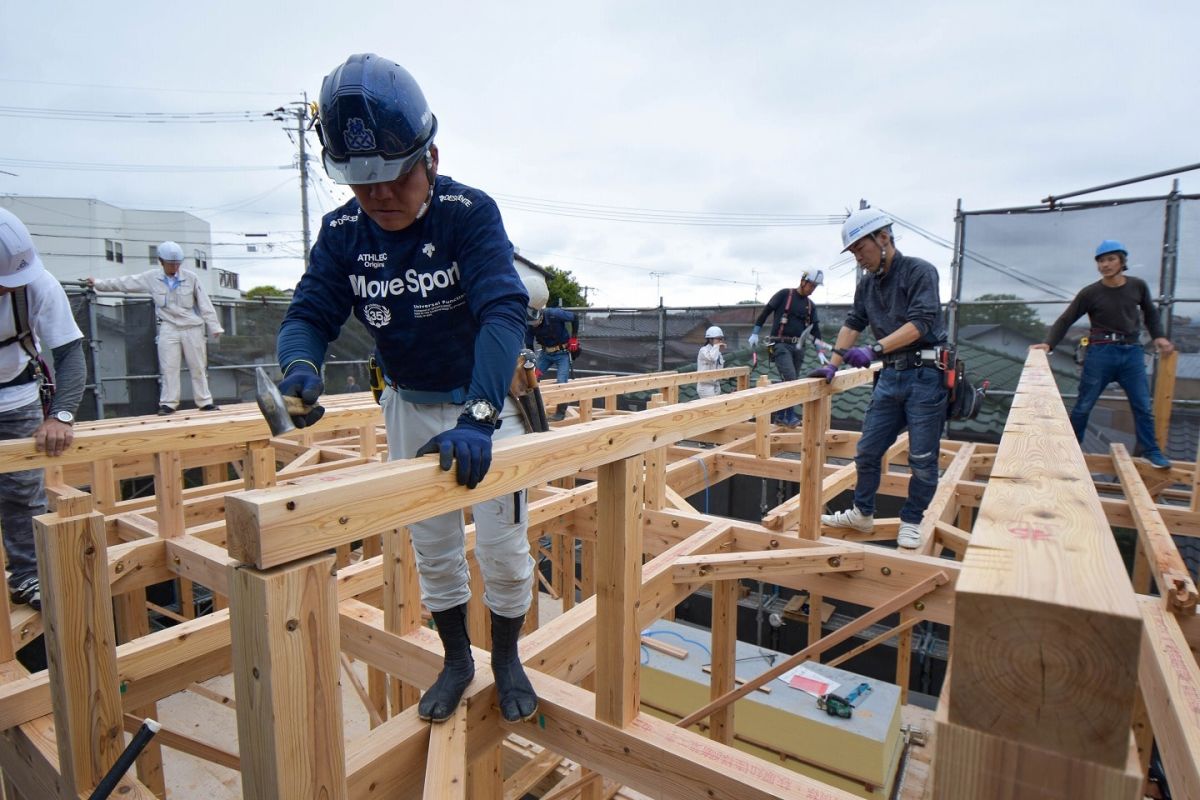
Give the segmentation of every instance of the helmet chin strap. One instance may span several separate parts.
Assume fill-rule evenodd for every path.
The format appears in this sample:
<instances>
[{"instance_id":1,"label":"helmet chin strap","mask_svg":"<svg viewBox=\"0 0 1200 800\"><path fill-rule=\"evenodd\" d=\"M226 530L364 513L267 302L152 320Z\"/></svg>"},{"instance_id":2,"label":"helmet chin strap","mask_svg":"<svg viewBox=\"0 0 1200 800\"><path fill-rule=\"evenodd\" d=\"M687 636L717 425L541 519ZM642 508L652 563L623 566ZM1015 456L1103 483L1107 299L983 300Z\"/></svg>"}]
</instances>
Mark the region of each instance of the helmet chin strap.
<instances>
[{"instance_id":1,"label":"helmet chin strap","mask_svg":"<svg viewBox=\"0 0 1200 800\"><path fill-rule=\"evenodd\" d=\"M425 152L425 171L429 187L427 197L425 201L416 214L415 220L420 220L427 212L431 205L434 194L434 185L436 177L431 150L427 149Z\"/></svg>"}]
</instances>

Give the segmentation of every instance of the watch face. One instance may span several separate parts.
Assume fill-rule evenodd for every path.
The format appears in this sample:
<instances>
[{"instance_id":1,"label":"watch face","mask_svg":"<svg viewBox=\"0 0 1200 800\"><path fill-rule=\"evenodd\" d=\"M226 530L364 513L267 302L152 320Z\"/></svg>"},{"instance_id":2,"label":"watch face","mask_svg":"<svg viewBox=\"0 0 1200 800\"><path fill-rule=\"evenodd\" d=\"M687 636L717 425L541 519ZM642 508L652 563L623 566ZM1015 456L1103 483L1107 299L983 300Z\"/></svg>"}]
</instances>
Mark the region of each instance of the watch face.
<instances>
[{"instance_id":1,"label":"watch face","mask_svg":"<svg viewBox=\"0 0 1200 800\"><path fill-rule=\"evenodd\" d=\"M482 422L486 422L493 421L497 414L496 410L487 400L477 400L468 404L465 409L468 416L477 421Z\"/></svg>"},{"instance_id":2,"label":"watch face","mask_svg":"<svg viewBox=\"0 0 1200 800\"><path fill-rule=\"evenodd\" d=\"M74 415L68 411L59 411L54 414L55 419L66 424L72 424L74 421Z\"/></svg>"}]
</instances>

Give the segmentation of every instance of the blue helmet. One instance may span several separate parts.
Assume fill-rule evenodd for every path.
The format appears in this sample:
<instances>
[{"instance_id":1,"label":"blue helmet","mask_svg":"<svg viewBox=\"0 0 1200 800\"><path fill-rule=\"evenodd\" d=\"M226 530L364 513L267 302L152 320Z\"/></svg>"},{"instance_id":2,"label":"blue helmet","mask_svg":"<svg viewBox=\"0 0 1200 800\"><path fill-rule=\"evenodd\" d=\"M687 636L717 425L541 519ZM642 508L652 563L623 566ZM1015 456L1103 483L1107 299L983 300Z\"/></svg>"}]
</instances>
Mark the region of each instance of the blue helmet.
<instances>
[{"instance_id":1,"label":"blue helmet","mask_svg":"<svg viewBox=\"0 0 1200 800\"><path fill-rule=\"evenodd\" d=\"M1111 253L1118 253L1127 258L1128 252L1124 245L1120 242L1115 240L1104 240L1098 246L1095 253L1095 257L1097 260L1102 256Z\"/></svg>"},{"instance_id":2,"label":"blue helmet","mask_svg":"<svg viewBox=\"0 0 1200 800\"><path fill-rule=\"evenodd\" d=\"M355 54L325 77L320 91L317 130L323 149L323 163L331 179L340 184L366 184L390 181L408 173L428 151L437 130L437 123L419 86L407 70L393 62L373 54Z\"/></svg>"}]
</instances>

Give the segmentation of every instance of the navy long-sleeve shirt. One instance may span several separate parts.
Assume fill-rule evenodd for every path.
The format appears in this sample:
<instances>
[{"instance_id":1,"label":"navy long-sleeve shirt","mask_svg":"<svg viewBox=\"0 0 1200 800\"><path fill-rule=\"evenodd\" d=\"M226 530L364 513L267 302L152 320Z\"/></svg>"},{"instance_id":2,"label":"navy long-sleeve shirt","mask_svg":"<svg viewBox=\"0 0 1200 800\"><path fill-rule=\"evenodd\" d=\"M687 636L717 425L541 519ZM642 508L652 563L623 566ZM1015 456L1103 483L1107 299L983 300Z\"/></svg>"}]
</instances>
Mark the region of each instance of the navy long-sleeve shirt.
<instances>
[{"instance_id":1,"label":"navy long-sleeve shirt","mask_svg":"<svg viewBox=\"0 0 1200 800\"><path fill-rule=\"evenodd\" d=\"M532 347L535 341L543 346L560 346L566 344L569 339L576 337L576 317L574 313L561 308L551 307L543 311L541 324L535 326L530 325L526 333L525 341L527 347Z\"/></svg>"},{"instance_id":2,"label":"navy long-sleeve shirt","mask_svg":"<svg viewBox=\"0 0 1200 800\"><path fill-rule=\"evenodd\" d=\"M280 365L285 368L299 359L321 365L327 350L352 312L372 334L387 377L398 387L453 402L482 398L501 408L507 392L524 333L528 295L513 265L513 252L495 202L483 192L438 175L429 212L401 232L387 232L375 224L354 199L324 217L308 269L302 277L281 327L277 342Z\"/></svg>"},{"instance_id":3,"label":"navy long-sleeve shirt","mask_svg":"<svg viewBox=\"0 0 1200 800\"><path fill-rule=\"evenodd\" d=\"M761 327L769 314L774 314L772 325L768 332L769 336L790 338L802 336L806 331L810 331L814 339L821 339L817 308L810 298L802 295L795 287L778 291L766 305L756 320L755 325Z\"/></svg>"},{"instance_id":4,"label":"navy long-sleeve shirt","mask_svg":"<svg viewBox=\"0 0 1200 800\"><path fill-rule=\"evenodd\" d=\"M942 318L937 269L924 259L905 256L896 250L889 269L885 272L864 275L856 287L852 309L846 317L845 326L859 332L869 326L878 341L910 322L917 328L921 337L909 347L930 347L947 343L947 334Z\"/></svg>"}]
</instances>

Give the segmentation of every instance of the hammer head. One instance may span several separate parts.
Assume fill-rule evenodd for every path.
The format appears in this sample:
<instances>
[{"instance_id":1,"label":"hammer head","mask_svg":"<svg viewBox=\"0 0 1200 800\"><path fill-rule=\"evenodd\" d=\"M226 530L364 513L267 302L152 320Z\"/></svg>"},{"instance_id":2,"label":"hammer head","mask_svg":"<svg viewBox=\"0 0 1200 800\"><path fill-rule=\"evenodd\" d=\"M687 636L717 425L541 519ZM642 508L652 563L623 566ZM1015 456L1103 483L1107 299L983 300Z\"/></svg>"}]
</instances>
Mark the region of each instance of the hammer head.
<instances>
[{"instance_id":1,"label":"hammer head","mask_svg":"<svg viewBox=\"0 0 1200 800\"><path fill-rule=\"evenodd\" d=\"M278 436L286 434L296 429L278 387L268 376L265 370L261 367L256 367L256 400L259 408L269 426L272 436Z\"/></svg>"}]
</instances>

